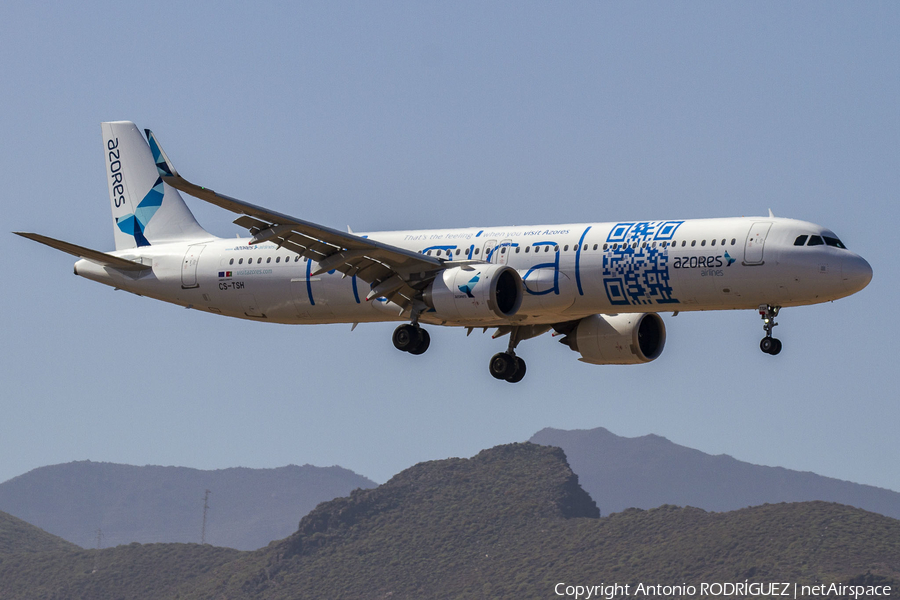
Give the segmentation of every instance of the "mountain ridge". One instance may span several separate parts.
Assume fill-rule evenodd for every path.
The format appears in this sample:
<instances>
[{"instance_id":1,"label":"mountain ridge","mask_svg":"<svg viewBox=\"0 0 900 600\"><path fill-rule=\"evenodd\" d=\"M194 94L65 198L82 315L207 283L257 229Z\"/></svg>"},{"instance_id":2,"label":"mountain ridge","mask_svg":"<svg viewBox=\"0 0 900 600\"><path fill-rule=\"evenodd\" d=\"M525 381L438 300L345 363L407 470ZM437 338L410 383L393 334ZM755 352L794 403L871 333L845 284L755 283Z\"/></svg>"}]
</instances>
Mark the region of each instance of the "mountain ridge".
<instances>
[{"instance_id":1,"label":"mountain ridge","mask_svg":"<svg viewBox=\"0 0 900 600\"><path fill-rule=\"evenodd\" d=\"M847 506L821 502L773 504L720 513L668 505L649 510L631 509L600 518L594 502L581 487L562 449L520 442L491 448L467 459L455 458L416 464L377 488L352 492L349 496L322 503L302 519L294 534L258 550L245 552L195 544L132 544L109 549L0 555L0 579L4 584L4 599L64 597L70 599L157 598L255 600L322 598L553 598L559 582L580 583L666 584L726 581L864 582L895 586L900 579L900 521Z\"/></svg>"},{"instance_id":2,"label":"mountain ridge","mask_svg":"<svg viewBox=\"0 0 900 600\"><path fill-rule=\"evenodd\" d=\"M205 489L211 490L205 540L218 546L248 550L261 547L294 531L297 521L319 503L346 494L359 487L374 487L375 483L342 467L288 466L269 469L255 469L241 467L213 470L151 465L137 466L103 462L77 461L35 469L0 484L0 509L82 547L95 547L98 529L105 547L131 543L200 542Z\"/></svg>"},{"instance_id":3,"label":"mountain ridge","mask_svg":"<svg viewBox=\"0 0 900 600\"><path fill-rule=\"evenodd\" d=\"M578 474L582 485L597 503L604 514L621 511L631 507L648 509L665 504L699 507L711 511L726 511L771 503L821 500L852 506L894 518L900 518L900 493L884 488L855 483L819 475L812 472L757 465L736 459L726 454L713 455L674 443L662 436L652 434L631 438L618 436L603 427L591 429L567 430L544 428L528 440L534 443L563 448L574 472Z\"/></svg>"}]
</instances>

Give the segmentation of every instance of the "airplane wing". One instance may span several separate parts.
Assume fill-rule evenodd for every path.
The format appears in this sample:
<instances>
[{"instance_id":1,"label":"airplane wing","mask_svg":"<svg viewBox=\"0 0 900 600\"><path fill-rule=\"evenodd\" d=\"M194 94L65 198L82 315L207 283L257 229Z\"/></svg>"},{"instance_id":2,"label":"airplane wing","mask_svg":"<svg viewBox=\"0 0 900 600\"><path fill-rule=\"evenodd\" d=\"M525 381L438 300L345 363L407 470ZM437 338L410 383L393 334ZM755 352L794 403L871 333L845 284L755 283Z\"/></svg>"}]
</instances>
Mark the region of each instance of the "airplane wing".
<instances>
[{"instance_id":1,"label":"airplane wing","mask_svg":"<svg viewBox=\"0 0 900 600\"><path fill-rule=\"evenodd\" d=\"M189 182L179 175L158 143L153 133L148 129L146 133L161 178L173 188L240 215L234 223L249 230L252 235L250 245L271 241L278 245L317 262L319 266L314 275L337 269L346 276L355 276L373 287L367 298L384 297L407 309L421 290L445 267L443 259L425 255L365 238L269 210L216 192ZM454 261L450 266L458 266L460 262Z\"/></svg>"},{"instance_id":2,"label":"airplane wing","mask_svg":"<svg viewBox=\"0 0 900 600\"><path fill-rule=\"evenodd\" d=\"M115 256L38 234L25 232L12 232L15 234L89 261L105 266L125 271L143 271L151 268L151 266Z\"/></svg>"}]
</instances>

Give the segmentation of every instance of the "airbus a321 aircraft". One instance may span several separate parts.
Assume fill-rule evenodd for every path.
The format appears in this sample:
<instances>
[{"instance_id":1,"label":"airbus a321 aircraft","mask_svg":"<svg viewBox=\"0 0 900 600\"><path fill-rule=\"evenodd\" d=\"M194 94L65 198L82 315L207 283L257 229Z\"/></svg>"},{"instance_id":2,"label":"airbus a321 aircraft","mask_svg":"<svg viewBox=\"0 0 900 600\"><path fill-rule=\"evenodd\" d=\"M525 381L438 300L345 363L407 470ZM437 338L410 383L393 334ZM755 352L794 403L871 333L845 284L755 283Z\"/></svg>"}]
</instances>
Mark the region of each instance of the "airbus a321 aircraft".
<instances>
[{"instance_id":1,"label":"airbus a321 aircraft","mask_svg":"<svg viewBox=\"0 0 900 600\"><path fill-rule=\"evenodd\" d=\"M179 175L151 131L146 130L147 142L132 122L102 123L104 156L114 224L115 252L104 253L32 233L17 234L76 256L75 274L119 289L195 309L250 320L288 324L402 321L392 335L395 348L416 355L426 352L431 338L422 324L495 329L494 338L509 334L508 349L493 356L488 367L495 378L515 383L523 379L527 365L515 352L519 343L552 330L584 362L594 364L634 364L652 361L662 353L667 335L659 312L758 309L766 332L759 348L774 356L783 346L772 334L780 308L833 301L865 288L873 274L867 261L847 249L832 231L809 222L773 217L646 221L381 232L365 234L347 233L247 203L190 183ZM178 191L241 215L233 222L249 230L250 238L224 240L207 233L195 220Z\"/></svg>"}]
</instances>

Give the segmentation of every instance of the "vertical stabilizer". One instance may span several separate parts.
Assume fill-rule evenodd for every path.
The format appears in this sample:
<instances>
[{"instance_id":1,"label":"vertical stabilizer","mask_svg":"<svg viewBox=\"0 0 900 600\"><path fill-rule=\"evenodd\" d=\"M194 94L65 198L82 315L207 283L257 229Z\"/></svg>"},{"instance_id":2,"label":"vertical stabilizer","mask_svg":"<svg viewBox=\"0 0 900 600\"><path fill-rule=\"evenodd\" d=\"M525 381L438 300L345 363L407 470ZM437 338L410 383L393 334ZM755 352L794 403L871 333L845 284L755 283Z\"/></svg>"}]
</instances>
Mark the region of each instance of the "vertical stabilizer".
<instances>
[{"instance_id":1,"label":"vertical stabilizer","mask_svg":"<svg viewBox=\"0 0 900 600\"><path fill-rule=\"evenodd\" d=\"M115 246L117 250L139 247L159 243L205 239L212 237L198 224L177 190L162 181L161 177L163 173L158 167L150 147L134 123L125 121L101 123L104 149L107 179L114 224Z\"/></svg>"}]
</instances>

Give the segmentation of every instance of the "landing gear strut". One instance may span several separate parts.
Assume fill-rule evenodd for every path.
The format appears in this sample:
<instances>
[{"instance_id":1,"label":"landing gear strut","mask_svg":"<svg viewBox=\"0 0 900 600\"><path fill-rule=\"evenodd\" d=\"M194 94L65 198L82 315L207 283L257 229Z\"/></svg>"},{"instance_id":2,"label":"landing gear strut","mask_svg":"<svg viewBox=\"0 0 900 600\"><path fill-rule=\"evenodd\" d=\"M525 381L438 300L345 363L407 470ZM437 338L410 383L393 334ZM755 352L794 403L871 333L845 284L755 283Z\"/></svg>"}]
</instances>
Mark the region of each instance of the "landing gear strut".
<instances>
[{"instance_id":1,"label":"landing gear strut","mask_svg":"<svg viewBox=\"0 0 900 600\"><path fill-rule=\"evenodd\" d=\"M764 324L763 327L766 335L760 342L760 348L763 352L772 355L778 355L782 349L782 343L779 339L772 337L772 331L774 327L778 325L775 321L780 309L778 306L760 305L759 312Z\"/></svg>"},{"instance_id":2,"label":"landing gear strut","mask_svg":"<svg viewBox=\"0 0 900 600\"><path fill-rule=\"evenodd\" d=\"M407 352L414 355L421 355L427 350L430 344L430 336L427 331L415 325L401 325L395 329L392 338L394 346L399 350Z\"/></svg>"}]
</instances>

